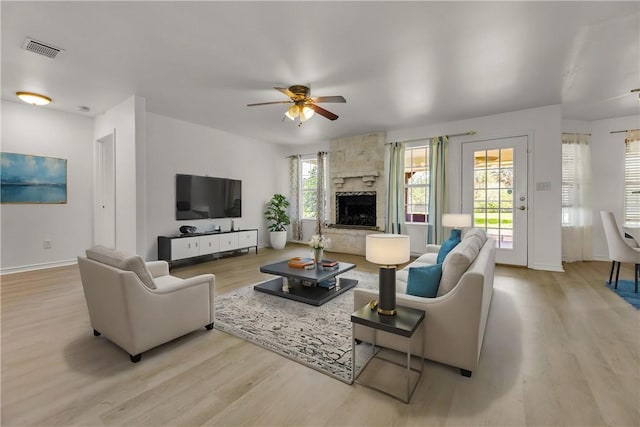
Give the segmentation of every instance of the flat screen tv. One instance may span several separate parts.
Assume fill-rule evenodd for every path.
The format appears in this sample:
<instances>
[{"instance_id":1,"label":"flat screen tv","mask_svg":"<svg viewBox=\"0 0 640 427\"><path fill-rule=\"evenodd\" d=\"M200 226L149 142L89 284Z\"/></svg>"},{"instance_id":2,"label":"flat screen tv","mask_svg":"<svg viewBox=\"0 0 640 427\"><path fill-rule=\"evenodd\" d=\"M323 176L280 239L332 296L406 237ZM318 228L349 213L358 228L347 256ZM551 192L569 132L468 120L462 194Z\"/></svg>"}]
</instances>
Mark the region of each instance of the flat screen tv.
<instances>
[{"instance_id":1,"label":"flat screen tv","mask_svg":"<svg viewBox=\"0 0 640 427\"><path fill-rule=\"evenodd\" d=\"M181 174L176 174L176 220L183 220L217 218L236 218L241 217L241 180Z\"/></svg>"}]
</instances>

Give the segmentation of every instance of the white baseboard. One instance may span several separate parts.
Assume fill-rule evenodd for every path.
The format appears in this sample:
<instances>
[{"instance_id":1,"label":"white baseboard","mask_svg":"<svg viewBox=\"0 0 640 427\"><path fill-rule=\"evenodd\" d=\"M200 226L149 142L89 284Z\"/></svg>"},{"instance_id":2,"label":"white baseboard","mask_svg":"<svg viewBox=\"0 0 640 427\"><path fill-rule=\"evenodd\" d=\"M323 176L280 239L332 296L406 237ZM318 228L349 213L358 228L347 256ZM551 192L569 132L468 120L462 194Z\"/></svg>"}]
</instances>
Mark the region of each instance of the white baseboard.
<instances>
[{"instance_id":1,"label":"white baseboard","mask_svg":"<svg viewBox=\"0 0 640 427\"><path fill-rule=\"evenodd\" d=\"M25 266L9 267L0 269L0 274L4 275L36 270L65 266L77 264L77 259L70 259L72 260L67 260L35 264Z\"/></svg>"},{"instance_id":2,"label":"white baseboard","mask_svg":"<svg viewBox=\"0 0 640 427\"><path fill-rule=\"evenodd\" d=\"M549 271L554 272L565 272L562 265L549 265L539 264L535 264L528 267L535 270Z\"/></svg>"}]
</instances>

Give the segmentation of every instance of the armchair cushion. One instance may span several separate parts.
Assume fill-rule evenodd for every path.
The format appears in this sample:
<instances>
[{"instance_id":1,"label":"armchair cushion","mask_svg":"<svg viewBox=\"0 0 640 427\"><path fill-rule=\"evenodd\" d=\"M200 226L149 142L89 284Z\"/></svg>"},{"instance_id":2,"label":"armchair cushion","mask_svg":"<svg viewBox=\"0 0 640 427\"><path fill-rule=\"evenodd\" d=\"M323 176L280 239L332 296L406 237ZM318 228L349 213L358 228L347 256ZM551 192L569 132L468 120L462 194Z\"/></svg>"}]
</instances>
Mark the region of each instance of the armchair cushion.
<instances>
[{"instance_id":1,"label":"armchair cushion","mask_svg":"<svg viewBox=\"0 0 640 427\"><path fill-rule=\"evenodd\" d=\"M431 265L418 267L411 267L409 269L406 293L410 295L421 297L432 298L436 297L442 273L442 264Z\"/></svg>"},{"instance_id":2,"label":"armchair cushion","mask_svg":"<svg viewBox=\"0 0 640 427\"><path fill-rule=\"evenodd\" d=\"M101 246L96 246L86 250L86 257L95 261L115 267L119 269L135 273L146 286L151 289L157 289L152 276L142 258L138 255L119 251Z\"/></svg>"}]
</instances>

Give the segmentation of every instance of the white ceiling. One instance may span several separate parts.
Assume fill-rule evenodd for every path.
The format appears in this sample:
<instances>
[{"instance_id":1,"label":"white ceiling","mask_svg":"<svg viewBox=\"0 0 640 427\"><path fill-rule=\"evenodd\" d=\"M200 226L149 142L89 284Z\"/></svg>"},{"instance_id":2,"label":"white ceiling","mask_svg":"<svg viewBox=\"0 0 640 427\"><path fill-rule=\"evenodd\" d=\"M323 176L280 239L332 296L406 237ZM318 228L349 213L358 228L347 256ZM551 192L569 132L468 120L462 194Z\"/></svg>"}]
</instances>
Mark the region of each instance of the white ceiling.
<instances>
[{"instance_id":1,"label":"white ceiling","mask_svg":"<svg viewBox=\"0 0 640 427\"><path fill-rule=\"evenodd\" d=\"M2 99L14 101L16 90L41 92L55 99L47 108L87 115L98 115L134 94L146 98L147 111L275 143L303 144L374 131L405 128L554 104L563 104L563 118L590 120L639 114L640 102L629 90L640 87L640 2L155 2L2 2ZM249 107L245 104L287 99L271 87L310 84L313 96L344 95L347 104L321 104L341 117L334 123L318 115L298 128L295 122L281 120L287 105ZM27 35L66 49L54 60L20 49ZM78 106L90 106L91 113L79 113Z\"/></svg>"}]
</instances>

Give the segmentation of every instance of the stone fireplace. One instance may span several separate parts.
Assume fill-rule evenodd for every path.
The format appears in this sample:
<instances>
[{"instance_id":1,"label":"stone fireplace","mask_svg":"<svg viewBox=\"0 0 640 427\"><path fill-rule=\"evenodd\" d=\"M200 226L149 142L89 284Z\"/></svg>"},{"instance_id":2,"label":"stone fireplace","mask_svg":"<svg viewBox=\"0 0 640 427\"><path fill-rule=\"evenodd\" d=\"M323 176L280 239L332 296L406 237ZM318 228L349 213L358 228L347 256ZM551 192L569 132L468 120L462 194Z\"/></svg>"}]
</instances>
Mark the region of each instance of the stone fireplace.
<instances>
[{"instance_id":1,"label":"stone fireplace","mask_svg":"<svg viewBox=\"0 0 640 427\"><path fill-rule=\"evenodd\" d=\"M386 197L384 164L386 135L383 131L364 135L334 139L330 141L329 172L329 193L327 198L329 203L329 226L322 231L331 241L330 251L361 255L365 255L365 243L367 234L383 232L385 221L385 203Z\"/></svg>"}]
</instances>

